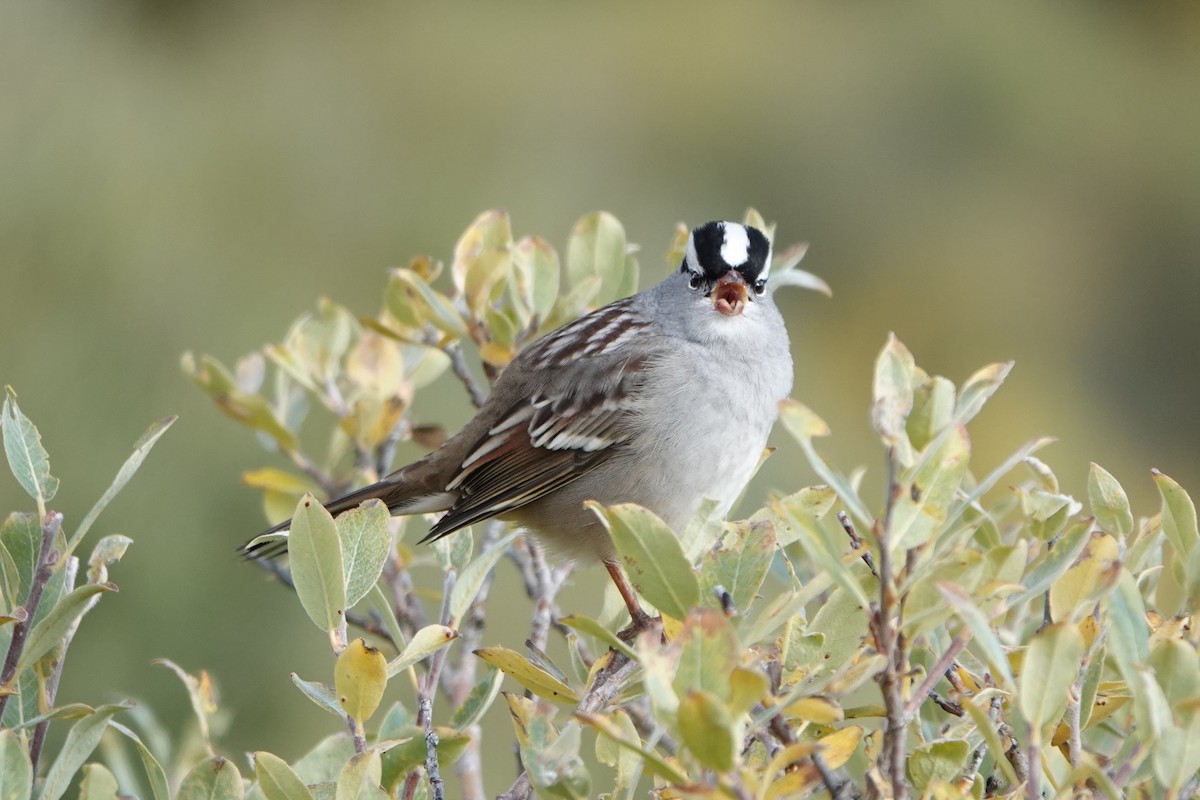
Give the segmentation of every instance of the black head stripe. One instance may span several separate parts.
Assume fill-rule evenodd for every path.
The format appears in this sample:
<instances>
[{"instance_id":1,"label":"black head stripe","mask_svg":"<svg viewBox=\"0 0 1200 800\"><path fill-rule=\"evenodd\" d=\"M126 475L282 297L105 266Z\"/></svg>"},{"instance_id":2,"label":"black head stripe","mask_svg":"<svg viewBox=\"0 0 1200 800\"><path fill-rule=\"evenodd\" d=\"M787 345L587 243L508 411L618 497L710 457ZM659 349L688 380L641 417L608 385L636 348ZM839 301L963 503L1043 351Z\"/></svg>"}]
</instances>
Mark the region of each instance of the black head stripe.
<instances>
[{"instance_id":1,"label":"black head stripe","mask_svg":"<svg viewBox=\"0 0 1200 800\"><path fill-rule=\"evenodd\" d=\"M737 269L751 284L765 274L770 260L770 244L765 235L758 229L732 222L712 221L695 228L689 237L687 254L680 270L701 274L710 281L714 281L730 269Z\"/></svg>"}]
</instances>

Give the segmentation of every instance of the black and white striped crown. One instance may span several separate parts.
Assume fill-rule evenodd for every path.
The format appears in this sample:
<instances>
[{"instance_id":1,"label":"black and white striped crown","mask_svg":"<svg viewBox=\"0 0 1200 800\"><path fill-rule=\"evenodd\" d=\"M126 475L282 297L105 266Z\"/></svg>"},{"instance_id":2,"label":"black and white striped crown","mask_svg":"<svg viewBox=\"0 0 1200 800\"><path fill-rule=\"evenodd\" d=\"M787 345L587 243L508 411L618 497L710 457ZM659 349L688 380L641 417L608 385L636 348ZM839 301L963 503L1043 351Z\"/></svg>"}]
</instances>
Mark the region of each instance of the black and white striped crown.
<instances>
[{"instance_id":1,"label":"black and white striped crown","mask_svg":"<svg viewBox=\"0 0 1200 800\"><path fill-rule=\"evenodd\" d=\"M737 270L750 283L766 279L770 268L771 246L766 236L758 229L737 223L725 221L711 221L697 227L689 235L685 258L680 270L704 276L708 279L714 281L731 269Z\"/></svg>"}]
</instances>

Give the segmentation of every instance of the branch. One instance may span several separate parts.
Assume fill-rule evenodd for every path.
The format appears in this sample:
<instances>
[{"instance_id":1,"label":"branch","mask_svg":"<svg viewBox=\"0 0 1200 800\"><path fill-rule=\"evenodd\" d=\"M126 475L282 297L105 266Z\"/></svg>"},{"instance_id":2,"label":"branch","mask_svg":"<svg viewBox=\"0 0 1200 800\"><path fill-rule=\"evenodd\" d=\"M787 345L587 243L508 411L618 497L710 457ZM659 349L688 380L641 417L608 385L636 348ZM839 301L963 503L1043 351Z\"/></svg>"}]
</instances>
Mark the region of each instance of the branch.
<instances>
[{"instance_id":1,"label":"branch","mask_svg":"<svg viewBox=\"0 0 1200 800\"><path fill-rule=\"evenodd\" d=\"M857 532L848 516L845 512L838 512L837 517L843 529L847 534L854 549L863 551L861 557L864 562L868 567L872 575L878 580L879 574L876 568L873 557L870 551L864 547L864 542Z\"/></svg>"},{"instance_id":2,"label":"branch","mask_svg":"<svg viewBox=\"0 0 1200 800\"><path fill-rule=\"evenodd\" d=\"M477 408L481 408L488 398L488 393L478 382L471 372L461 348L453 343L440 348L449 357L451 369L455 376L460 380L467 392L471 403Z\"/></svg>"},{"instance_id":3,"label":"branch","mask_svg":"<svg viewBox=\"0 0 1200 800\"><path fill-rule=\"evenodd\" d=\"M904 709L904 718L906 723L915 718L925 698L930 695L937 683L952 666L955 658L965 645L970 637L965 628L960 630L947 649L931 669L925 679L910 698ZM962 716L960 708L958 716Z\"/></svg>"},{"instance_id":4,"label":"branch","mask_svg":"<svg viewBox=\"0 0 1200 800\"><path fill-rule=\"evenodd\" d=\"M59 555L52 547L55 538L60 530L63 517L59 512L48 512L43 519L41 528L42 536L35 571L24 606L27 616L26 621L15 623L10 644L0 676L0 687L9 687L16 678L15 671L23 652L28 634L34 624L42 595ZM4 694L0 696L0 718L2 718L11 695Z\"/></svg>"},{"instance_id":5,"label":"branch","mask_svg":"<svg viewBox=\"0 0 1200 800\"><path fill-rule=\"evenodd\" d=\"M877 604L873 604L873 625L877 648L885 656L885 668L879 676L886 712L886 725L884 731L883 760L884 774L891 785L894 800L907 800L909 793L905 772L906 740L907 721L902 686L907 670L907 657L905 644L900 629L901 620L896 612L898 603L895 591L890 537L893 512L900 488L897 482L897 465L894 449L888 450L886 503L883 521L876 521L875 532L880 552L879 567L880 597Z\"/></svg>"},{"instance_id":6,"label":"branch","mask_svg":"<svg viewBox=\"0 0 1200 800\"><path fill-rule=\"evenodd\" d=\"M76 618L68 628L58 652L58 657L54 663L52 673L46 684L44 703L45 708L53 708L61 679L67 651L82 620L81 616ZM38 763L50 720L44 720L35 727L29 750L33 773L37 773ZM64 567L64 586L68 592L74 589L79 563L79 559L73 556L68 558Z\"/></svg>"}]
</instances>

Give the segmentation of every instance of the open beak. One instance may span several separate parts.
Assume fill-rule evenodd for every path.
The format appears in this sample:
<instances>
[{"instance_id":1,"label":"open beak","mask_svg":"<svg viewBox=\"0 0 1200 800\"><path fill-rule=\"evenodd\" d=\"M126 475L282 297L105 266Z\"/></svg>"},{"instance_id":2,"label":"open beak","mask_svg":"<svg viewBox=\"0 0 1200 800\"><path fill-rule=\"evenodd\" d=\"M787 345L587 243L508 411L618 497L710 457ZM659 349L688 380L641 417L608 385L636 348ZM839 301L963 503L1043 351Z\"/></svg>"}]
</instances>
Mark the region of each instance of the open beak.
<instances>
[{"instance_id":1,"label":"open beak","mask_svg":"<svg viewBox=\"0 0 1200 800\"><path fill-rule=\"evenodd\" d=\"M747 285L745 280L739 272L731 269L719 278L713 291L714 308L723 315L732 316L740 315L744 310L747 298Z\"/></svg>"}]
</instances>

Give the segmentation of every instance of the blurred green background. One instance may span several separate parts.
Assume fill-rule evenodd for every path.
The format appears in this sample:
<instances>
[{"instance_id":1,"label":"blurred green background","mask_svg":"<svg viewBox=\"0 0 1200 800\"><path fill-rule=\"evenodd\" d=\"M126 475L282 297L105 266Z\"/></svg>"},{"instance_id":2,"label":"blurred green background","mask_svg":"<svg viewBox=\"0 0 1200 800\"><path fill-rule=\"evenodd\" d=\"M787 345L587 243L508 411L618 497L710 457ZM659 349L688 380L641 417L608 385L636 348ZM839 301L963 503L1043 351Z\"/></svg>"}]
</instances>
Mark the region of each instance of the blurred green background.
<instances>
[{"instance_id":1,"label":"blurred green background","mask_svg":"<svg viewBox=\"0 0 1200 800\"><path fill-rule=\"evenodd\" d=\"M878 483L882 461L866 423L872 358L893 329L926 368L960 381L988 361L1016 359L1017 370L973 428L979 468L991 467L1027 438L1053 433L1060 441L1040 454L1079 497L1092 459L1122 479L1141 514L1157 510L1148 471L1156 466L1200 493L1200 368L1200 7L1193 3L925 4L567 4L83 3L38 1L0 6L0 374L41 429L63 489L53 505L77 523L154 417L182 416L93 534L128 533L136 543L111 576L122 588L90 614L72 650L61 702L133 696L178 719L188 701L155 656L212 671L234 716L226 752L265 748L292 759L336 724L290 686L289 671L320 679L329 668L327 645L290 596L233 557L233 548L263 525L257 496L238 484L242 469L283 462L264 455L248 432L218 414L178 368L181 351L210 352L226 362L281 335L290 321L324 294L367 316L378 310L386 269L423 252L447 258L460 231L486 207L510 210L516 234L541 233L561 249L573 220L594 208L613 211L642 248L643 285L657 279L675 222L739 216L751 204L777 223L780 242L810 241L806 266L834 286L834 299L796 292L783 297L797 361L797 394L834 426L824 452L845 469L865 463ZM446 379L417 402L419 419L456 428L469 412L457 386ZM781 448L751 493L798 488L814 479L780 435ZM587 569L563 604L589 614L603 574ZM0 479L0 510L31 507L12 479ZM519 648L524 633L492 628L487 640ZM510 779L508 750L488 755L505 770L490 791Z\"/></svg>"}]
</instances>

